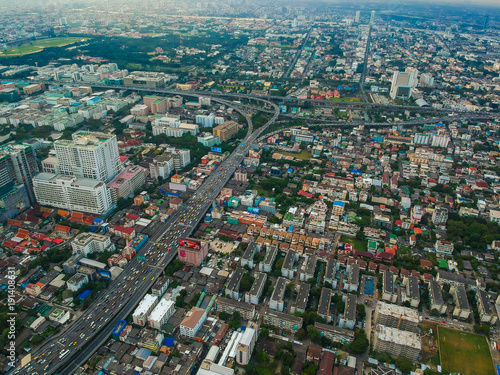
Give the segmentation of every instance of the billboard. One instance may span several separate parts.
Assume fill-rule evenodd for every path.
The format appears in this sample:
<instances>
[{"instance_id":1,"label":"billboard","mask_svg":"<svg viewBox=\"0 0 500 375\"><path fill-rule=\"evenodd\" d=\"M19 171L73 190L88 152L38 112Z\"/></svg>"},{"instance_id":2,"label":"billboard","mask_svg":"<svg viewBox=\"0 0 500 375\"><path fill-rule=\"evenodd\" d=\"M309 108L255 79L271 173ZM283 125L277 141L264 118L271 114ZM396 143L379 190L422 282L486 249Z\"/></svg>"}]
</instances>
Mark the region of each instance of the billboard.
<instances>
[{"instance_id":1,"label":"billboard","mask_svg":"<svg viewBox=\"0 0 500 375\"><path fill-rule=\"evenodd\" d=\"M199 250L201 249L201 242L197 240L193 239L181 238L179 240L179 246L182 247L187 247L192 249Z\"/></svg>"},{"instance_id":2,"label":"billboard","mask_svg":"<svg viewBox=\"0 0 500 375\"><path fill-rule=\"evenodd\" d=\"M110 279L111 279L111 275L110 271L102 269L100 269L99 268L98 273L101 277L101 278Z\"/></svg>"},{"instance_id":3,"label":"billboard","mask_svg":"<svg viewBox=\"0 0 500 375\"><path fill-rule=\"evenodd\" d=\"M220 148L215 147L211 147L211 151L214 152L222 153L222 149Z\"/></svg>"}]
</instances>

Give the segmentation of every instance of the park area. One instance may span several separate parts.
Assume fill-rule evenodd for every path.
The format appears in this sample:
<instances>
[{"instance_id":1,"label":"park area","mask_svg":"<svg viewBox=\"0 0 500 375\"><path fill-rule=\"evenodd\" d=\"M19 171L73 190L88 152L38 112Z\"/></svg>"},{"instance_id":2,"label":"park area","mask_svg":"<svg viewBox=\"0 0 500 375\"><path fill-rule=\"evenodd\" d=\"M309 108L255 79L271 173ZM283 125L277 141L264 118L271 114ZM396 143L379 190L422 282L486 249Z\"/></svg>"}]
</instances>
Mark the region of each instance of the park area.
<instances>
[{"instance_id":1,"label":"park area","mask_svg":"<svg viewBox=\"0 0 500 375\"><path fill-rule=\"evenodd\" d=\"M466 375L494 375L495 372L488 344L485 337L470 333L438 327L439 337L439 345L441 360L441 365L444 369L453 373L460 373Z\"/></svg>"},{"instance_id":2,"label":"park area","mask_svg":"<svg viewBox=\"0 0 500 375\"><path fill-rule=\"evenodd\" d=\"M8 57L23 56L25 55L39 52L46 48L57 47L61 47L75 43L79 42L83 42L89 39L88 38L74 37L59 37L57 38L52 38L36 40L30 42L21 46L7 48L0 50L0 57Z\"/></svg>"}]
</instances>

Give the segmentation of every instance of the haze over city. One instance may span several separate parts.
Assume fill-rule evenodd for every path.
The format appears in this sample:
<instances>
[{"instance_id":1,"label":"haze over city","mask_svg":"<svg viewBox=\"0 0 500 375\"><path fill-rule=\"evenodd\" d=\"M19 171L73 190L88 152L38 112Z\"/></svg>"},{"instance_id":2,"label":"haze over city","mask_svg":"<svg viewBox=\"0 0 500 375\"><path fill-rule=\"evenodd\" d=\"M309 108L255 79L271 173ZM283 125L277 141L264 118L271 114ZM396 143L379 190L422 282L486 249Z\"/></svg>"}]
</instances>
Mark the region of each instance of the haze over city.
<instances>
[{"instance_id":1,"label":"haze over city","mask_svg":"<svg viewBox=\"0 0 500 375\"><path fill-rule=\"evenodd\" d=\"M18 375L66 374L271 375L450 375L500 375L500 108L500 2L487 0L441 1L254 1L246 0L192 1L154 0L138 1L0 0L0 373Z\"/></svg>"}]
</instances>

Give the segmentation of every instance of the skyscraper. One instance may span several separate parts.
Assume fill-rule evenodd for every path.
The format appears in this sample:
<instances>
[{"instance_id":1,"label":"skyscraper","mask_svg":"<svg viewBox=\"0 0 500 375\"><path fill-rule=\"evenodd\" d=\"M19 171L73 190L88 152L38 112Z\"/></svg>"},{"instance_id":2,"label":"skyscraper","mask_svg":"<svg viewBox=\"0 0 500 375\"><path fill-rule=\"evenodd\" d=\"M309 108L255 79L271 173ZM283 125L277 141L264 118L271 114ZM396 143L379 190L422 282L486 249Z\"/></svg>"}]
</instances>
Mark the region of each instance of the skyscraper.
<instances>
[{"instance_id":1,"label":"skyscraper","mask_svg":"<svg viewBox=\"0 0 500 375\"><path fill-rule=\"evenodd\" d=\"M36 202L35 196L33 190L33 176L38 170L35 152L31 146L19 144L9 144L0 148L0 223L8 219L13 217Z\"/></svg>"},{"instance_id":2,"label":"skyscraper","mask_svg":"<svg viewBox=\"0 0 500 375\"><path fill-rule=\"evenodd\" d=\"M377 11L371 11L370 24L371 25L373 25L375 20L376 12Z\"/></svg>"},{"instance_id":3,"label":"skyscraper","mask_svg":"<svg viewBox=\"0 0 500 375\"><path fill-rule=\"evenodd\" d=\"M360 11L356 11L355 16L355 20L353 20L357 23L359 23L360 19Z\"/></svg>"},{"instance_id":4,"label":"skyscraper","mask_svg":"<svg viewBox=\"0 0 500 375\"><path fill-rule=\"evenodd\" d=\"M112 180L123 168L120 158L116 136L104 133L79 131L73 134L71 141L67 140L60 140L55 142L56 157L50 157L41 162L44 172L66 175L72 175L81 178L86 178L101 181L106 183Z\"/></svg>"}]
</instances>

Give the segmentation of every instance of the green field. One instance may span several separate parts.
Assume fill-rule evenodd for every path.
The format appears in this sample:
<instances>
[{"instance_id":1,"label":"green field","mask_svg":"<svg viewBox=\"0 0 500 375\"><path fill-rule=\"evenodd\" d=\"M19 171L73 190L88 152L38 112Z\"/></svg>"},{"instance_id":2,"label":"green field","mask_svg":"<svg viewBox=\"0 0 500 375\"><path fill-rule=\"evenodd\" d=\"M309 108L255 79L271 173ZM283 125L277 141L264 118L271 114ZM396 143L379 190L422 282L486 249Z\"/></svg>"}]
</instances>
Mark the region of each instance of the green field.
<instances>
[{"instance_id":1,"label":"green field","mask_svg":"<svg viewBox=\"0 0 500 375\"><path fill-rule=\"evenodd\" d=\"M453 372L461 373L465 375L496 375L487 341L483 336L440 327L438 328L439 338L439 345L442 367L448 371Z\"/></svg>"},{"instance_id":2,"label":"green field","mask_svg":"<svg viewBox=\"0 0 500 375\"><path fill-rule=\"evenodd\" d=\"M0 57L6 57L23 56L29 54L36 53L41 51L45 48L66 46L74 43L81 42L88 40L90 38L72 37L61 37L59 38L52 38L37 40L31 42L27 44L21 46L8 48L0 50Z\"/></svg>"}]
</instances>

